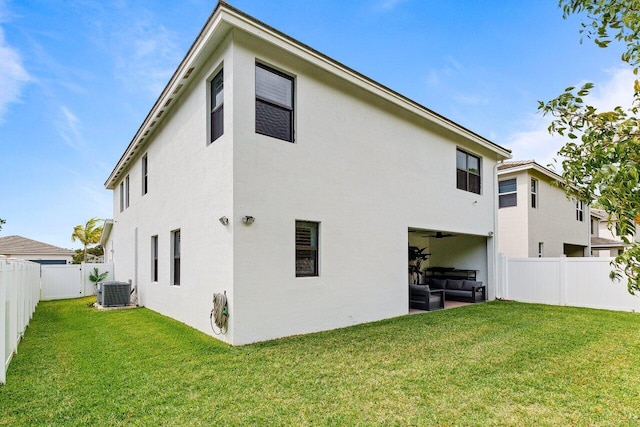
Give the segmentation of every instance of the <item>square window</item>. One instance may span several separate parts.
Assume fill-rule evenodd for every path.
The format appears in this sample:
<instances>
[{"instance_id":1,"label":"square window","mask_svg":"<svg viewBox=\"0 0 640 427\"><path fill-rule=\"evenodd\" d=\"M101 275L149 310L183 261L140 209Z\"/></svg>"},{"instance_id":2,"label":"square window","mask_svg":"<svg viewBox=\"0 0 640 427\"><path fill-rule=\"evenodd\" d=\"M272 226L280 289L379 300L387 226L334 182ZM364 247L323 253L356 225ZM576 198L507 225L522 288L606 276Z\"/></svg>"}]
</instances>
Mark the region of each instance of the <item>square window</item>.
<instances>
[{"instance_id":1,"label":"square window","mask_svg":"<svg viewBox=\"0 0 640 427\"><path fill-rule=\"evenodd\" d=\"M256 63L255 73L256 101L256 133L262 134L287 141L293 142L294 94L294 78L287 75L262 64Z\"/></svg>"},{"instance_id":2,"label":"square window","mask_svg":"<svg viewBox=\"0 0 640 427\"><path fill-rule=\"evenodd\" d=\"M457 148L456 155L456 167L457 171L456 178L456 182L457 188L463 190L478 194L481 194L481 163L480 158Z\"/></svg>"},{"instance_id":3,"label":"square window","mask_svg":"<svg viewBox=\"0 0 640 427\"><path fill-rule=\"evenodd\" d=\"M499 208L503 208L508 207L517 206L517 182L516 177L512 179L504 180L498 182L499 190Z\"/></svg>"},{"instance_id":4,"label":"square window","mask_svg":"<svg viewBox=\"0 0 640 427\"><path fill-rule=\"evenodd\" d=\"M295 239L296 249L296 277L318 276L318 235L319 223L306 221L296 221Z\"/></svg>"}]
</instances>

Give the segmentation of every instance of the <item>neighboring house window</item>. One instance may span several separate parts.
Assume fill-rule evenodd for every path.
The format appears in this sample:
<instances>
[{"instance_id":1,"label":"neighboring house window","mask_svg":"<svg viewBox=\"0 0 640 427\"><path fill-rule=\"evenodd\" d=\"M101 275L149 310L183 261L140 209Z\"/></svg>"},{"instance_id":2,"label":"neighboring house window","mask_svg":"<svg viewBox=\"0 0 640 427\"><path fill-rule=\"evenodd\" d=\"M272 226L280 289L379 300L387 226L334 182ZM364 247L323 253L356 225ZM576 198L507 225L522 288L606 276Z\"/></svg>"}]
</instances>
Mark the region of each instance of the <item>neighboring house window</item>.
<instances>
[{"instance_id":1,"label":"neighboring house window","mask_svg":"<svg viewBox=\"0 0 640 427\"><path fill-rule=\"evenodd\" d=\"M158 236L156 235L151 237L151 258L152 262L151 269L151 282L158 282Z\"/></svg>"},{"instance_id":2,"label":"neighboring house window","mask_svg":"<svg viewBox=\"0 0 640 427\"><path fill-rule=\"evenodd\" d=\"M142 158L142 195L143 195L147 194L148 190L148 157L146 153Z\"/></svg>"},{"instance_id":3,"label":"neighboring house window","mask_svg":"<svg viewBox=\"0 0 640 427\"><path fill-rule=\"evenodd\" d=\"M130 205L130 179L128 175L127 175L125 179L125 208L128 208Z\"/></svg>"},{"instance_id":4,"label":"neighboring house window","mask_svg":"<svg viewBox=\"0 0 640 427\"><path fill-rule=\"evenodd\" d=\"M592 219L591 218L590 225L590 233L595 236L596 234L597 227L596 226L596 220Z\"/></svg>"},{"instance_id":5,"label":"neighboring house window","mask_svg":"<svg viewBox=\"0 0 640 427\"><path fill-rule=\"evenodd\" d=\"M516 178L500 181L499 182L499 208L503 208L508 207L517 206L517 182Z\"/></svg>"},{"instance_id":6,"label":"neighboring house window","mask_svg":"<svg viewBox=\"0 0 640 427\"><path fill-rule=\"evenodd\" d=\"M315 222L301 221L296 221L296 232L295 236L296 252L296 277L313 276L318 276L318 233L319 223Z\"/></svg>"},{"instance_id":7,"label":"neighboring house window","mask_svg":"<svg viewBox=\"0 0 640 427\"><path fill-rule=\"evenodd\" d=\"M294 78L259 63L256 63L255 83L256 87L256 133L261 134L288 141L293 143L294 102Z\"/></svg>"},{"instance_id":8,"label":"neighboring house window","mask_svg":"<svg viewBox=\"0 0 640 427\"><path fill-rule=\"evenodd\" d=\"M531 207L533 208L537 208L538 204L538 180L534 178L531 178Z\"/></svg>"},{"instance_id":9,"label":"neighboring house window","mask_svg":"<svg viewBox=\"0 0 640 427\"><path fill-rule=\"evenodd\" d=\"M179 229L172 232L172 263L172 283L175 287L180 285L180 267L181 237L181 233Z\"/></svg>"},{"instance_id":10,"label":"neighboring house window","mask_svg":"<svg viewBox=\"0 0 640 427\"><path fill-rule=\"evenodd\" d=\"M481 190L480 165L480 158L459 149L457 149L456 157L457 175L457 188L463 190L478 194L480 194Z\"/></svg>"},{"instance_id":11,"label":"neighboring house window","mask_svg":"<svg viewBox=\"0 0 640 427\"><path fill-rule=\"evenodd\" d=\"M212 79L210 86L211 93L210 94L211 99L210 112L210 125L211 129L210 142L214 141L222 135L224 130L224 124L223 115L224 107L223 103L224 99L223 88L223 70L222 70Z\"/></svg>"},{"instance_id":12,"label":"neighboring house window","mask_svg":"<svg viewBox=\"0 0 640 427\"><path fill-rule=\"evenodd\" d=\"M124 182L121 182L119 186L119 190L120 202L119 207L120 205L120 212L123 212L124 208Z\"/></svg>"},{"instance_id":13,"label":"neighboring house window","mask_svg":"<svg viewBox=\"0 0 640 427\"><path fill-rule=\"evenodd\" d=\"M544 244L543 242L539 242L538 245L538 257L543 257L544 253Z\"/></svg>"},{"instance_id":14,"label":"neighboring house window","mask_svg":"<svg viewBox=\"0 0 640 427\"><path fill-rule=\"evenodd\" d=\"M576 204L576 219L581 222L584 221L584 203L581 201L577 201Z\"/></svg>"}]
</instances>

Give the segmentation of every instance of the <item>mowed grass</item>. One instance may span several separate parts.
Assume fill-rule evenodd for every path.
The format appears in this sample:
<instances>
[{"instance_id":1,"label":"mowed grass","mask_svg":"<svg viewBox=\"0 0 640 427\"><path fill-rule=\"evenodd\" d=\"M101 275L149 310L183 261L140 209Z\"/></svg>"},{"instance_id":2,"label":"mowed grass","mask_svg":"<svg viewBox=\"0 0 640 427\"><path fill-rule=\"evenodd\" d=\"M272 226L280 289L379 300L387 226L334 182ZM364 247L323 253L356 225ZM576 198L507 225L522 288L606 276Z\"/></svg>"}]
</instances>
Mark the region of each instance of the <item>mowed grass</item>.
<instances>
[{"instance_id":1,"label":"mowed grass","mask_svg":"<svg viewBox=\"0 0 640 427\"><path fill-rule=\"evenodd\" d=\"M443 311L407 316L338 330L233 348L171 319L145 309L98 311L87 307L88 299L41 302L10 367L6 386L0 386L0 425L225 425L561 425L640 425L640 316L636 314L502 302L492 302Z\"/></svg>"}]
</instances>

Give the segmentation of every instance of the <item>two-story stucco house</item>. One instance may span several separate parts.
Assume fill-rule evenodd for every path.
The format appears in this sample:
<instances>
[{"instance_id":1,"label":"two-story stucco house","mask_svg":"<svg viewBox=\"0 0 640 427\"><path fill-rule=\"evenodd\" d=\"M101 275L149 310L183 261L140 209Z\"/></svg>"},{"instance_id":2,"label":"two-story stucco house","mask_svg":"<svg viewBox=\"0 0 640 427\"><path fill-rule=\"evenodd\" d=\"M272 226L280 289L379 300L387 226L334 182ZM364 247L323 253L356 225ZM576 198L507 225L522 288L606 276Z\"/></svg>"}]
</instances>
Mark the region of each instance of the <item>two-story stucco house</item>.
<instances>
[{"instance_id":1,"label":"two-story stucco house","mask_svg":"<svg viewBox=\"0 0 640 427\"><path fill-rule=\"evenodd\" d=\"M505 161L498 165L498 195L499 251L509 257L558 257L562 256L575 257L589 256L590 236L590 221L589 206L581 201L569 200L558 183L563 182L562 177L532 160L524 161Z\"/></svg>"},{"instance_id":2,"label":"two-story stucco house","mask_svg":"<svg viewBox=\"0 0 640 427\"><path fill-rule=\"evenodd\" d=\"M591 208L591 252L592 256L603 257L615 257L624 251L627 246L622 237L616 225L617 220L613 217L611 230L609 226L609 216L607 212L601 209ZM627 236L627 241L632 242L640 240L640 227L637 223L635 227L635 232L633 236Z\"/></svg>"},{"instance_id":3,"label":"two-story stucco house","mask_svg":"<svg viewBox=\"0 0 640 427\"><path fill-rule=\"evenodd\" d=\"M211 334L210 319L213 293L227 292L230 313L228 331L219 338L234 345L335 328L408 314L408 245L416 231L453 235L432 245L430 264L474 270L488 288L489 299L495 296L497 164L511 156L507 150L220 1L105 183L114 195L113 225L105 239L105 253L114 260L116 280L131 280L138 288L140 304Z\"/></svg>"}]
</instances>

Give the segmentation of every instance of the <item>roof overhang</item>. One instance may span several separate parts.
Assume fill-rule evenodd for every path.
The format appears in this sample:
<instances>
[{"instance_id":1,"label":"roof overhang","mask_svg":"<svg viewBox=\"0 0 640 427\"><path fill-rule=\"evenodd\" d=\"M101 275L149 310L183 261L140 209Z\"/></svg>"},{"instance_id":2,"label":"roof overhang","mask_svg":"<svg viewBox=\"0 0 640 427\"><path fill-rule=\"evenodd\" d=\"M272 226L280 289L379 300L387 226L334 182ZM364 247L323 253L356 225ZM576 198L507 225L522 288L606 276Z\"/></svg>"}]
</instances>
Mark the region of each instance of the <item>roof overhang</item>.
<instances>
[{"instance_id":1,"label":"roof overhang","mask_svg":"<svg viewBox=\"0 0 640 427\"><path fill-rule=\"evenodd\" d=\"M100 242L99 242L101 246L105 247L106 244L109 239L113 226L114 223L112 219L106 219L103 228L101 235Z\"/></svg>"},{"instance_id":2,"label":"roof overhang","mask_svg":"<svg viewBox=\"0 0 640 427\"><path fill-rule=\"evenodd\" d=\"M497 160L511 159L511 150L502 147L381 84L342 64L231 6L220 0L215 9L134 136L132 140L105 183L106 189L113 189L140 152L153 132L184 91L186 87L193 79L191 74L208 59L210 55L232 29L238 29L283 49L386 100L466 139L495 153Z\"/></svg>"}]
</instances>

